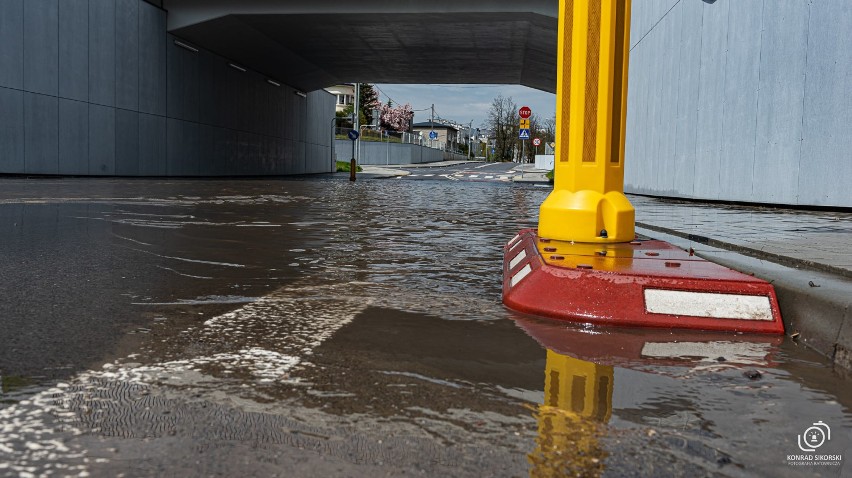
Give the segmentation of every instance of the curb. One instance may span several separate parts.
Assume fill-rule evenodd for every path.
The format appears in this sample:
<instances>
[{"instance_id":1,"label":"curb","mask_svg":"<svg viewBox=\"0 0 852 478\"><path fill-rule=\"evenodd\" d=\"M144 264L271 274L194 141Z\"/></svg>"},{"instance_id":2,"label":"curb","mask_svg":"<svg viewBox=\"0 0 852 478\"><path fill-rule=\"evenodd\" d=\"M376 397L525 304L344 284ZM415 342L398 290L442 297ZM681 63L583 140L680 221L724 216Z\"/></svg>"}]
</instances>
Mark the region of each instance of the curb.
<instances>
[{"instance_id":1,"label":"curb","mask_svg":"<svg viewBox=\"0 0 852 478\"><path fill-rule=\"evenodd\" d=\"M759 277L771 283L775 288L787 336L825 356L838 369L852 372L852 280L844 274L838 274L814 267L807 267L811 262L750 249L700 236L696 236L665 228L637 222L637 232L647 236L662 239L684 249L699 246L696 255L733 269Z\"/></svg>"}]
</instances>

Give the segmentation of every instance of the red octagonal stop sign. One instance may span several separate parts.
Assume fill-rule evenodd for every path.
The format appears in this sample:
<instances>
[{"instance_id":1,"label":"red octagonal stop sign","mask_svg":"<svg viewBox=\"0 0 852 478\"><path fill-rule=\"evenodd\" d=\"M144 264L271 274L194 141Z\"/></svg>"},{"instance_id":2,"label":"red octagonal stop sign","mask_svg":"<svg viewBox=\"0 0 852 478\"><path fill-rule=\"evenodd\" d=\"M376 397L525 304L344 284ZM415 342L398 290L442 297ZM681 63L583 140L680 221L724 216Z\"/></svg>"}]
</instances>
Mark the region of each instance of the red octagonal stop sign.
<instances>
[{"instance_id":1,"label":"red octagonal stop sign","mask_svg":"<svg viewBox=\"0 0 852 478\"><path fill-rule=\"evenodd\" d=\"M521 118L527 119L531 117L532 111L528 106L524 106L519 110L519 114Z\"/></svg>"}]
</instances>

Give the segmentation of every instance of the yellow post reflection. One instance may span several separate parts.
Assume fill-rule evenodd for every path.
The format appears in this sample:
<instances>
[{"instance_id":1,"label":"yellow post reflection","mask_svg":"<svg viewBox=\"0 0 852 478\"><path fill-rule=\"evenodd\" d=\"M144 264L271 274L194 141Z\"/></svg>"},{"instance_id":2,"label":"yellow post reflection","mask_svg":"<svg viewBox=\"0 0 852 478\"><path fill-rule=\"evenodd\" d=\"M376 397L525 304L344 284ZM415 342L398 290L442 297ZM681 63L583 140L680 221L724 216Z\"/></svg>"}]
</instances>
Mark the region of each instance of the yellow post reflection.
<instances>
[{"instance_id":1,"label":"yellow post reflection","mask_svg":"<svg viewBox=\"0 0 852 478\"><path fill-rule=\"evenodd\" d=\"M531 466L530 477L591 476L600 476L604 469L603 461L607 454L599 445L598 439L603 433L603 426L611 418L614 368L577 359L548 350L545 374L545 402L536 411L539 433L536 449L528 455Z\"/></svg>"}]
</instances>

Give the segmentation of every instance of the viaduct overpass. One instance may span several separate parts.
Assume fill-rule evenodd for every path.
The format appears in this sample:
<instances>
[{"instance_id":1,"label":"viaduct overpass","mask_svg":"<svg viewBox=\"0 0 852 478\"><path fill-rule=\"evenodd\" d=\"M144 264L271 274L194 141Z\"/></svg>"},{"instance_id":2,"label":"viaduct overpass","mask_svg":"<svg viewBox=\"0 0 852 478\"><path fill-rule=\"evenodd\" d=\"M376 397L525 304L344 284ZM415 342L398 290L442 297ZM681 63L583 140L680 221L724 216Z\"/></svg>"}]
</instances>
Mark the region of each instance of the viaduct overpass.
<instances>
[{"instance_id":1,"label":"viaduct overpass","mask_svg":"<svg viewBox=\"0 0 852 478\"><path fill-rule=\"evenodd\" d=\"M170 32L229 58L236 59L256 70L281 79L291 85L309 91L344 82L399 83L463 83L520 84L551 92L556 92L557 0L460 2L452 0L411 1L366 0L362 1L318 0L303 2L272 0L166 0L162 3L169 10L168 27Z\"/></svg>"},{"instance_id":2,"label":"viaduct overpass","mask_svg":"<svg viewBox=\"0 0 852 478\"><path fill-rule=\"evenodd\" d=\"M459 2L455 1L315 0L308 2L263 0L1 0L0 5L0 173L129 176L213 176L298 174L330 171L334 99L320 89L341 82L521 84L553 93L556 79L557 0ZM852 114L852 56L852 7L847 0L747 2L732 0L635 0L633 6L625 167L625 190L665 196L797 205L852 207L849 119Z\"/></svg>"}]
</instances>

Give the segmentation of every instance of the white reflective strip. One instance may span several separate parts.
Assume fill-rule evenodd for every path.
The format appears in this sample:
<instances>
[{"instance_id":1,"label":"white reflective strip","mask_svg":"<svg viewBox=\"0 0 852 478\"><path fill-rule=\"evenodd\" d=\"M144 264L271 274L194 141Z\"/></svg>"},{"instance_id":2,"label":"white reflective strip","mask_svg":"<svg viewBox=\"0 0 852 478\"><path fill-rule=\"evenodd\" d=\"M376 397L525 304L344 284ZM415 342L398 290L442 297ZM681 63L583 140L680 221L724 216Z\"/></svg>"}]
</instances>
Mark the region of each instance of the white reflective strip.
<instances>
[{"instance_id":1,"label":"white reflective strip","mask_svg":"<svg viewBox=\"0 0 852 478\"><path fill-rule=\"evenodd\" d=\"M530 264L526 264L517 274L515 274L512 278L510 282L510 287L514 287L520 282L528 275L531 273L532 269Z\"/></svg>"},{"instance_id":2,"label":"white reflective strip","mask_svg":"<svg viewBox=\"0 0 852 478\"><path fill-rule=\"evenodd\" d=\"M527 257L525 249L523 249L520 253L515 256L510 263L510 265L509 270L510 270L514 269L517 265Z\"/></svg>"},{"instance_id":3,"label":"white reflective strip","mask_svg":"<svg viewBox=\"0 0 852 478\"><path fill-rule=\"evenodd\" d=\"M693 292L652 289L644 290L646 311L650 313L715 318L734 319L760 321L769 321L773 320L769 298L765 296Z\"/></svg>"},{"instance_id":4,"label":"white reflective strip","mask_svg":"<svg viewBox=\"0 0 852 478\"><path fill-rule=\"evenodd\" d=\"M514 243L520 239L520 235L515 235L507 244L507 246L512 247Z\"/></svg>"},{"instance_id":5,"label":"white reflective strip","mask_svg":"<svg viewBox=\"0 0 852 478\"><path fill-rule=\"evenodd\" d=\"M708 361L716 362L718 357L724 357L726 363L732 362L742 364L758 364L765 363L765 358L769 353L772 347L767 343L729 342L669 342L659 343L649 342L644 345L641 353L642 357L663 358L685 358L690 357L699 358Z\"/></svg>"}]
</instances>

